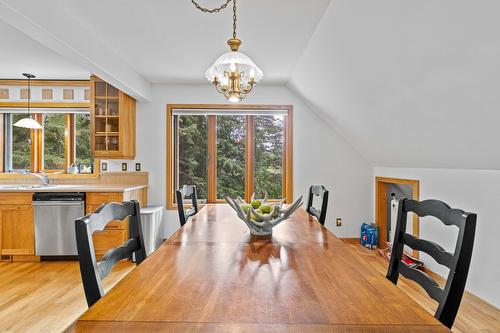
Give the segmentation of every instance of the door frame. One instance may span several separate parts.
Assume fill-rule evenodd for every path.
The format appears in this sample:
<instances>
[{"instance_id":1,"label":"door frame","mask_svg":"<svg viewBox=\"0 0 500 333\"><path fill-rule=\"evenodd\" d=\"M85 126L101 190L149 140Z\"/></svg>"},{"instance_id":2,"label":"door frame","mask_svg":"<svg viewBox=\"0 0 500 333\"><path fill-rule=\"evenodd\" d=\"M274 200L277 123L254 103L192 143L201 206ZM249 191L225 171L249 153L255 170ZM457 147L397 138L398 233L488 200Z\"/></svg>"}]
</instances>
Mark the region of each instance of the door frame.
<instances>
[{"instance_id":1,"label":"door frame","mask_svg":"<svg viewBox=\"0 0 500 333\"><path fill-rule=\"evenodd\" d=\"M384 241L387 234L388 211L386 202L381 199L386 198L387 188L387 184L396 184L409 185L412 189L413 199L419 201L419 180L406 179L375 176L375 220L379 229L379 247L382 240L380 235L384 235ZM413 214L412 232L414 237L419 237L420 226L419 217L415 214ZM414 257L419 258L419 251L415 250L414 249L413 254Z\"/></svg>"}]
</instances>

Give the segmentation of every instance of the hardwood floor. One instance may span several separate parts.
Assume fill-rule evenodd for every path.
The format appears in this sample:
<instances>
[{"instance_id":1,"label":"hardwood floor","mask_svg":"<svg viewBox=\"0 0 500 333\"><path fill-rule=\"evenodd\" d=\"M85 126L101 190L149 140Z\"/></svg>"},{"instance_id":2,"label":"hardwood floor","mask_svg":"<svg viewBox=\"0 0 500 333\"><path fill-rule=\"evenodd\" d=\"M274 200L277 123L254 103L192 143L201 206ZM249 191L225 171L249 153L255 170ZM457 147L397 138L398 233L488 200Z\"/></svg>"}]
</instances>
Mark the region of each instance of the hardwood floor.
<instances>
[{"instance_id":1,"label":"hardwood floor","mask_svg":"<svg viewBox=\"0 0 500 333\"><path fill-rule=\"evenodd\" d=\"M21 263L0 262L0 332L61 332L80 316L87 308L81 283L78 262L35 262ZM463 300L453 331L457 333L471 333L476 332L487 333L500 332L500 311L467 292ZM435 311L436 303L430 299L420 287L411 281L401 278L398 287L431 313ZM357 244L350 248L381 274L385 275L388 263L374 251L368 250ZM117 265L105 281L105 290L110 289L135 266L129 262L123 262Z\"/></svg>"},{"instance_id":2,"label":"hardwood floor","mask_svg":"<svg viewBox=\"0 0 500 333\"><path fill-rule=\"evenodd\" d=\"M87 308L79 271L78 261L72 262L0 262L0 332L61 332L79 317ZM105 290L109 289L125 276L136 265L125 261L116 265L104 283Z\"/></svg>"},{"instance_id":3,"label":"hardwood floor","mask_svg":"<svg viewBox=\"0 0 500 333\"><path fill-rule=\"evenodd\" d=\"M500 310L471 294L466 292L462 300L459 312L453 326L452 331L456 333L496 333L500 332ZM434 314L437 308L437 302L431 299L417 283L400 276L397 286L413 299L417 303L429 312ZM377 250L369 250L359 244L357 240L347 239L348 242L351 247L352 251L354 251L375 269L385 276L388 264L387 260L378 254ZM431 274L436 281L442 286L445 282L441 277Z\"/></svg>"}]
</instances>

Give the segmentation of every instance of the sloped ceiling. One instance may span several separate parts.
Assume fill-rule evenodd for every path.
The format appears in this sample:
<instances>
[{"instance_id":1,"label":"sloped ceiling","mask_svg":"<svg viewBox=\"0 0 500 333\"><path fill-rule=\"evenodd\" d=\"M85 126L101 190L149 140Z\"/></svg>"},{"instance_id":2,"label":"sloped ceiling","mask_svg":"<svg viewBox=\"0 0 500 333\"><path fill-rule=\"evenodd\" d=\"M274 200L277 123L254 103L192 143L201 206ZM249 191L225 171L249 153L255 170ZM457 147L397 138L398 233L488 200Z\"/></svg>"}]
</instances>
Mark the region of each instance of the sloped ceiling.
<instances>
[{"instance_id":1,"label":"sloped ceiling","mask_svg":"<svg viewBox=\"0 0 500 333\"><path fill-rule=\"evenodd\" d=\"M19 25L18 20L1 13L1 11L12 11L78 52L92 63L105 62L102 55L113 58L116 66L106 66L104 71L111 72L122 60L133 70L148 81L156 83L206 83L205 70L224 52L230 51L225 41L232 37L232 5L219 13L209 14L197 10L189 0L150 0L146 1L128 0L43 0L0 0L0 18L9 19L13 25ZM243 0L237 2L238 12L237 36L242 39L241 51L249 55L264 72L266 84L284 84L289 78L297 62L328 5L331 0L316 0L312 2L300 0ZM226 0L197 0L201 5L211 8L222 4ZM32 36L34 31L24 30Z\"/></svg>"},{"instance_id":2,"label":"sloped ceiling","mask_svg":"<svg viewBox=\"0 0 500 333\"><path fill-rule=\"evenodd\" d=\"M500 113L500 0L421 0L319 0L315 1L289 0L240 0L239 33L243 40L242 50L251 56L265 72L264 84L273 83L286 84L339 132L374 166L494 169L500 169L500 156L498 152ZM189 1L170 1L152 0L139 4L132 0L83 1L75 0L0 0L0 18L53 51L76 64L85 71L97 73L133 96L147 101L151 82L182 83L202 83L204 70L226 48L225 39L230 36L231 10L215 15L204 14L195 10ZM3 43L6 55L17 46L15 41L27 41L21 37ZM200 0L203 5L212 6L214 1ZM14 69L13 59L19 57L8 56ZM48 54L41 49L33 53ZM0 26L2 33L10 31ZM53 62L45 68L55 68Z\"/></svg>"},{"instance_id":3,"label":"sloped ceiling","mask_svg":"<svg viewBox=\"0 0 500 333\"><path fill-rule=\"evenodd\" d=\"M495 0L458 1L452 0L427 0L421 1L399 0L336 0L331 2L293 73L289 86L306 100L375 166L455 168L500 169L500 37L500 2Z\"/></svg>"},{"instance_id":4,"label":"sloped ceiling","mask_svg":"<svg viewBox=\"0 0 500 333\"><path fill-rule=\"evenodd\" d=\"M109 47L131 65L137 72L150 81L156 83L203 83L207 82L204 76L205 70L224 52L229 51L226 41L232 36L232 5L219 13L209 14L197 10L189 0L178 0L174 1L156 0L142 1L139 6L137 0L64 0L63 5L73 13L77 13L79 20L91 31L104 40ZM237 0L237 36L242 39L241 51L250 56L265 73L266 83L285 83L289 78L294 67L321 17L329 4L330 0L305 1L301 0ZM197 0L202 6L213 8L225 2L225 0Z\"/></svg>"},{"instance_id":5,"label":"sloped ceiling","mask_svg":"<svg viewBox=\"0 0 500 333\"><path fill-rule=\"evenodd\" d=\"M1 47L0 56L0 78L7 79L25 79L22 75L23 72L34 73L40 79L88 79L90 73L42 45L32 39L4 22L0 21L0 43Z\"/></svg>"}]
</instances>

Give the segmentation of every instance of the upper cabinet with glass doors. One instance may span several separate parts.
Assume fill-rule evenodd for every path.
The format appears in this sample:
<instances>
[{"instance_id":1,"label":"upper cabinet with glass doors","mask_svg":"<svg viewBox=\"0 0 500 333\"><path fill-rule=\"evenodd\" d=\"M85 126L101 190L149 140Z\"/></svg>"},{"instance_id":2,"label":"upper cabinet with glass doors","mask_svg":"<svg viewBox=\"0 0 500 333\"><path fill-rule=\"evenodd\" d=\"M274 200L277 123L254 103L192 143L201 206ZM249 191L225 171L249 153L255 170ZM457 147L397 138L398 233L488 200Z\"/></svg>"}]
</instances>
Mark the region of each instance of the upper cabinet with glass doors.
<instances>
[{"instance_id":1,"label":"upper cabinet with glass doors","mask_svg":"<svg viewBox=\"0 0 500 333\"><path fill-rule=\"evenodd\" d=\"M133 159L135 156L135 111L136 103L135 99L95 76L91 76L91 109L92 131L92 150L94 157L98 158L117 159Z\"/></svg>"}]
</instances>

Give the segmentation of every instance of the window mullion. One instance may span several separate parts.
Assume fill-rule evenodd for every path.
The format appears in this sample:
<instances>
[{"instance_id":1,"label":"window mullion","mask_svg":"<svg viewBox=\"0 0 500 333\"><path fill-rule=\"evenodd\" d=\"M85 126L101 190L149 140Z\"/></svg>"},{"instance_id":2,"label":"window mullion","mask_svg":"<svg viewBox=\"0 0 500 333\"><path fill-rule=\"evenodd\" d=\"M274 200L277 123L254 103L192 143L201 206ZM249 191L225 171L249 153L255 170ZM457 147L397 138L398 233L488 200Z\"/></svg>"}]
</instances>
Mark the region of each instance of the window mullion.
<instances>
[{"instance_id":1,"label":"window mullion","mask_svg":"<svg viewBox=\"0 0 500 333\"><path fill-rule=\"evenodd\" d=\"M36 173L41 171L43 168L43 129L31 129L31 171ZM36 120L38 123L43 125L43 114L32 114L32 118Z\"/></svg>"},{"instance_id":2,"label":"window mullion","mask_svg":"<svg viewBox=\"0 0 500 333\"><path fill-rule=\"evenodd\" d=\"M0 171L3 172L7 171L11 169L10 165L13 164L9 160L11 154L10 154L9 150L13 150L6 147L10 144L11 140L9 137L11 132L7 128L9 122L8 118L12 115L8 114L0 114L0 154L0 160L1 162L0 167Z\"/></svg>"},{"instance_id":3,"label":"window mullion","mask_svg":"<svg viewBox=\"0 0 500 333\"><path fill-rule=\"evenodd\" d=\"M215 203L217 200L217 186L216 188L217 180L217 121L216 116L212 115L207 116L208 138L208 175L207 179L208 191L208 195L207 201L210 203Z\"/></svg>"},{"instance_id":4,"label":"window mullion","mask_svg":"<svg viewBox=\"0 0 500 333\"><path fill-rule=\"evenodd\" d=\"M245 201L249 202L254 191L254 150L255 146L254 133L254 116L249 114L246 118L246 129L245 152Z\"/></svg>"},{"instance_id":5,"label":"window mullion","mask_svg":"<svg viewBox=\"0 0 500 333\"><path fill-rule=\"evenodd\" d=\"M286 203L291 203L293 199L293 138L293 108L291 105L289 110L288 115L284 120L284 144L283 169L284 169L283 176L283 194L286 199Z\"/></svg>"},{"instance_id":6,"label":"window mullion","mask_svg":"<svg viewBox=\"0 0 500 333\"><path fill-rule=\"evenodd\" d=\"M65 147L65 166L66 172L68 171L70 166L75 162L75 118L74 114L65 114L65 131L64 135Z\"/></svg>"}]
</instances>

